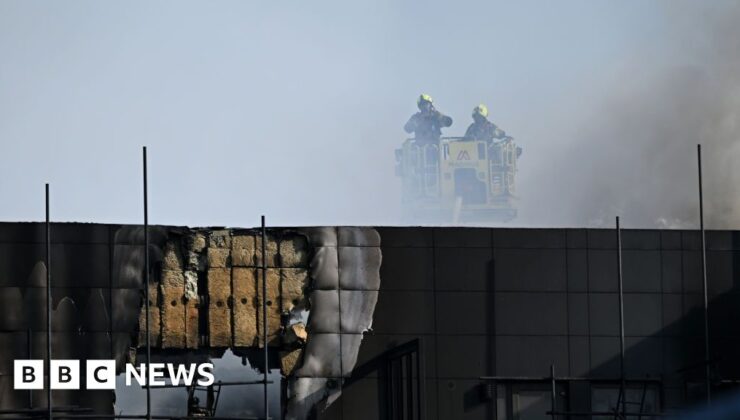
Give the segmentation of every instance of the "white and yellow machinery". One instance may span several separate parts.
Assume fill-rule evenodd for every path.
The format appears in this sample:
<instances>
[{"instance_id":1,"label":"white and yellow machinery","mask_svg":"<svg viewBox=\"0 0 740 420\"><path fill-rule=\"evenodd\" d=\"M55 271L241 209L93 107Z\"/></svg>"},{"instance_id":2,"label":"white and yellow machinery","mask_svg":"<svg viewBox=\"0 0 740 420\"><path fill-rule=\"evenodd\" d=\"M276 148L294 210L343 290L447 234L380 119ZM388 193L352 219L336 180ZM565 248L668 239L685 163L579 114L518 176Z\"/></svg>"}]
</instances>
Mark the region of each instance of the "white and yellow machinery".
<instances>
[{"instance_id":1,"label":"white and yellow machinery","mask_svg":"<svg viewBox=\"0 0 740 420\"><path fill-rule=\"evenodd\" d=\"M471 140L458 137L443 137L439 143L422 143L408 138L396 152L396 173L402 178L402 194L405 222L441 223L508 221L516 217L517 211L515 204L515 180L518 158L522 151L510 137L492 142Z\"/></svg>"}]
</instances>

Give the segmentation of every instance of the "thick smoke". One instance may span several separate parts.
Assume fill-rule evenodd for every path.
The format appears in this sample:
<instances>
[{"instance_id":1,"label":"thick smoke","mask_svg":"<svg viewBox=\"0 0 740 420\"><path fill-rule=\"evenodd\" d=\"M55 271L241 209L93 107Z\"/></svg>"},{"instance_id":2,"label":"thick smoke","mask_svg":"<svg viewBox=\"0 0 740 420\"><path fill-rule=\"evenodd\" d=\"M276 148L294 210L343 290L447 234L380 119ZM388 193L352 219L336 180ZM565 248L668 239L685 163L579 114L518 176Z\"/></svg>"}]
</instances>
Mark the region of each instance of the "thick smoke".
<instances>
[{"instance_id":1,"label":"thick smoke","mask_svg":"<svg viewBox=\"0 0 740 420\"><path fill-rule=\"evenodd\" d=\"M666 13L678 38L676 44L680 46L676 60L669 64L657 62L652 56L637 56L610 77L606 93L597 97L596 106L583 106L568 129L551 158L556 166L540 165L531 183L540 182L538 193L551 214L542 218L559 221L568 220L572 225L611 226L616 215L621 215L627 227L695 228L698 223L698 192L696 144L702 144L706 224L712 228L740 228L740 210L734 205L740 201L740 170L736 167L740 154L740 29L740 4L721 6L696 3L688 7L678 7Z\"/></svg>"}]
</instances>

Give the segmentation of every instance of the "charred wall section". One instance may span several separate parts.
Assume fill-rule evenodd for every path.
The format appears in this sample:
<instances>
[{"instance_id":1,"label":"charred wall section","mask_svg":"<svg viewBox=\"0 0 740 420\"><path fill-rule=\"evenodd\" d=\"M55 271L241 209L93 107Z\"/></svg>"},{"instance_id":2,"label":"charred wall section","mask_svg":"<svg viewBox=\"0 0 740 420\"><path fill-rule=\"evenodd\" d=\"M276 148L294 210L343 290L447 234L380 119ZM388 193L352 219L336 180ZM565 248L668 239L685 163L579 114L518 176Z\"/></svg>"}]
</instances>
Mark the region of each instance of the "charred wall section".
<instances>
[{"instance_id":1,"label":"charred wall section","mask_svg":"<svg viewBox=\"0 0 740 420\"><path fill-rule=\"evenodd\" d=\"M283 401L290 401L287 418L306 418L318 403L328 406L339 397L342 389L326 384L340 382L353 370L364 332L370 327L379 288L380 248L379 236L373 228L336 227L318 228L269 228L263 258L261 234L253 229L197 228L150 226L150 248L144 249L144 229L139 226L76 224L51 224L52 329L52 357L56 359L117 359L119 373L126 362L140 362L146 341L146 317L144 269L145 251L150 257L149 309L151 346L155 360L177 362L205 361L211 357L221 357L227 349L261 371L266 369L261 349L266 341L270 350L269 369L278 369L289 381L283 391ZM46 295L45 226L37 223L0 223L0 335L0 409L19 409L46 406L45 393L12 390L13 359L42 359L46 357ZM83 407L111 415L115 393L108 391L53 391L54 406L60 407ZM267 312L267 341L262 324L264 307ZM261 285L264 270L268 295L263 296Z\"/></svg>"},{"instance_id":2,"label":"charred wall section","mask_svg":"<svg viewBox=\"0 0 740 420\"><path fill-rule=\"evenodd\" d=\"M306 255L287 265L279 257L280 235L267 242L271 291L280 289L281 270L305 270L308 278L302 280L302 297L288 301L268 294L268 299L308 310L306 347L316 347L310 366L295 362L294 380L286 391L285 408L293 403L293 418L315 414L320 418L387 419L389 378L379 369L355 381L353 367L362 367L394 347L418 338L422 343L425 415L429 419L485 419L512 413L510 395L529 389L511 381L501 385L505 398L501 398L480 379L485 376L544 378L553 364L559 376L592 378L584 383L563 384L558 402L563 409L590 410L603 402L604 390L619 373L619 352L615 237L613 231L582 229L368 228L324 228L285 231L307 247ZM656 410L673 410L702 399L703 364L700 236L694 231L623 230L627 377L657 379ZM242 293L236 284L250 284L260 267L254 230L228 230L228 240L218 236L222 230L152 227L153 320L155 353L200 352L211 356L229 348L238 351L259 350L259 329L240 331L240 316L233 308L242 304L257 318L258 291ZM113 358L122 363L136 357L143 299L143 231L137 226L54 224L52 230L53 357L74 359ZM30 405L45 407L45 392L12 391L12 359L44 358L46 349L44 225L0 222L0 408L22 408ZM717 392L740 376L740 332L736 327L740 318L740 233L731 231L707 232L712 384ZM110 414L114 396L111 391L54 392L55 405L80 405ZM288 333L293 322L278 310L270 313L270 331ZM291 353L277 335L271 339L272 369L280 368L279 356ZM230 270L223 283L227 291L207 290L218 281L211 270ZM372 303L374 312L343 313ZM329 303L311 319L311 313L325 297ZM547 410L532 399L535 415ZM228 322L221 335L217 320ZM354 348L352 335L363 338Z\"/></svg>"},{"instance_id":3,"label":"charred wall section","mask_svg":"<svg viewBox=\"0 0 740 420\"><path fill-rule=\"evenodd\" d=\"M51 248L52 300L52 357L62 359L115 359L122 363L130 352L132 335L136 330L139 306L141 301L140 279L144 253L132 251L139 246L135 230L129 235L117 235L121 228L116 226L84 224L54 225ZM13 391L13 359L42 359L46 357L46 293L45 232L43 224L30 223L4 224L0 228L0 407L5 409L47 406L46 391ZM86 406L102 413L112 412L113 391L53 391L53 400L55 406ZM116 249L131 249L128 259L117 264L113 262Z\"/></svg>"}]
</instances>

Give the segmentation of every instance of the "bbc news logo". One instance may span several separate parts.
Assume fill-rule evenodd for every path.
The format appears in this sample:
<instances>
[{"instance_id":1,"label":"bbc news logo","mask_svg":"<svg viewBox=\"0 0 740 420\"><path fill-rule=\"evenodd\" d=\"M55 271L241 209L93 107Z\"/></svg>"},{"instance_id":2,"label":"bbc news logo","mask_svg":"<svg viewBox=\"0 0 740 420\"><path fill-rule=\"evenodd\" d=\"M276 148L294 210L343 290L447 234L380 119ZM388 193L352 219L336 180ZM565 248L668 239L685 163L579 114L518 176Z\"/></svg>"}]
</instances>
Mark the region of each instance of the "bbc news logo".
<instances>
[{"instance_id":1,"label":"bbc news logo","mask_svg":"<svg viewBox=\"0 0 740 420\"><path fill-rule=\"evenodd\" d=\"M181 385L189 386L195 383L200 386L208 386L214 383L213 364L209 363L197 364L150 363L148 370L144 363L137 367L131 364L126 364L125 377L125 386L130 386L135 382L141 386L149 384L153 387L169 385L166 379L173 385ZM80 389L81 375L80 360L50 360L49 380L51 389L70 390ZM115 360L86 360L85 367L86 389L99 390L111 390L116 388L116 381ZM14 390L32 390L44 388L44 360L14 360Z\"/></svg>"}]
</instances>

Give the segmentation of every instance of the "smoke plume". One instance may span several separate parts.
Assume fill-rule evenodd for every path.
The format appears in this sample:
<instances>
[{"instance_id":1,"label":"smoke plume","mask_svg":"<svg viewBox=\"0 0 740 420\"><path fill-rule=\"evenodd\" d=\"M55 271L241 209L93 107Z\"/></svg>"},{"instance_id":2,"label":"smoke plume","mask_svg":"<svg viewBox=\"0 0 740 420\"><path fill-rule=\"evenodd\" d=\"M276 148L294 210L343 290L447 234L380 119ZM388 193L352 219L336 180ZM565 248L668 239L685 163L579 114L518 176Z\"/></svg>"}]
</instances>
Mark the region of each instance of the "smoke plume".
<instances>
[{"instance_id":1,"label":"smoke plume","mask_svg":"<svg viewBox=\"0 0 740 420\"><path fill-rule=\"evenodd\" d=\"M699 214L696 145L702 144L706 224L712 228L740 228L740 170L737 165L740 154L740 29L740 4L717 6L703 3L665 11L678 37L677 59L669 65L657 63L650 56L638 56L607 74L608 88L592 106L583 106L572 124L561 133L563 137L550 157L558 166L540 165L532 182L541 182L543 204L552 215L539 219L568 220L574 225L611 226L616 215L620 215L628 227L695 228Z\"/></svg>"}]
</instances>

